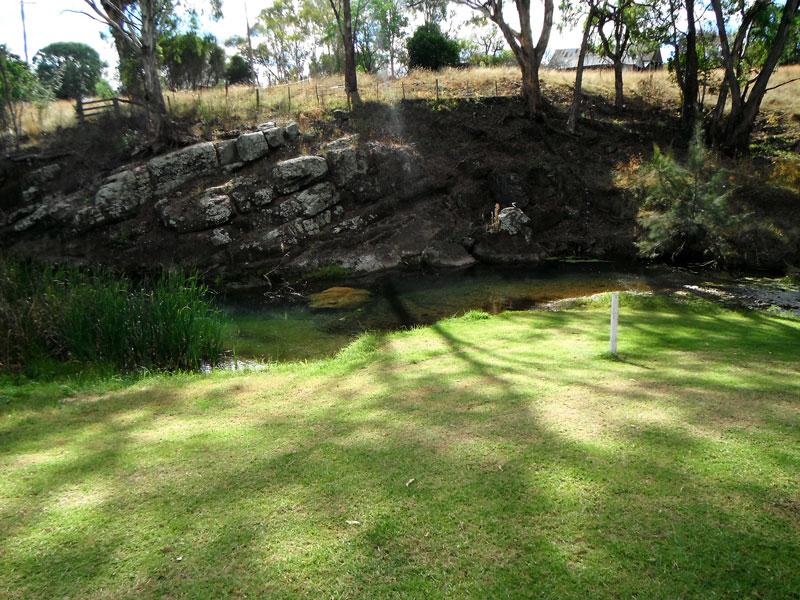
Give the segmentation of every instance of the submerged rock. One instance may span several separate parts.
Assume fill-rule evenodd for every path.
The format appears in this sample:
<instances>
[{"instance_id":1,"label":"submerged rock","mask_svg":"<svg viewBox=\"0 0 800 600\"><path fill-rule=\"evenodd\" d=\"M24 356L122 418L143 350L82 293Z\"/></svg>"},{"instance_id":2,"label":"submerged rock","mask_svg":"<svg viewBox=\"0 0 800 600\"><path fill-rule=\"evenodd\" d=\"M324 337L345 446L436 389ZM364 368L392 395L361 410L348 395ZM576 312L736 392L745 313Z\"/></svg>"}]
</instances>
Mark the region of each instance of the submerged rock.
<instances>
[{"instance_id":1,"label":"submerged rock","mask_svg":"<svg viewBox=\"0 0 800 600\"><path fill-rule=\"evenodd\" d=\"M309 295L309 307L317 309L338 309L349 308L361 305L368 301L371 296L370 292L365 289L346 287L331 287L321 292Z\"/></svg>"}]
</instances>

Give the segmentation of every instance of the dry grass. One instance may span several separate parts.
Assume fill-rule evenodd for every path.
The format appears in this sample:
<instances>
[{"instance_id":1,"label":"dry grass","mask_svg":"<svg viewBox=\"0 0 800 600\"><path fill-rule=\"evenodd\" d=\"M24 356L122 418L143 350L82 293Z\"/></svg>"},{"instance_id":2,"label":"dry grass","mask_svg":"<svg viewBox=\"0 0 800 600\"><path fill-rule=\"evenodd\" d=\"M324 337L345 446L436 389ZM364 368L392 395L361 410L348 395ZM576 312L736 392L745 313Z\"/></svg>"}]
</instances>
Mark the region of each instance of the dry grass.
<instances>
[{"instance_id":1,"label":"dry grass","mask_svg":"<svg viewBox=\"0 0 800 600\"><path fill-rule=\"evenodd\" d=\"M276 116L282 116L348 106L341 77L335 76L267 87L259 90L257 103L255 87L231 86L227 92L221 87L198 91L166 92L169 110L177 116L192 117L203 123L235 120L252 122ZM361 98L368 101L397 102L406 99L450 99L516 95L520 93L519 70L515 67L477 67L469 69L447 69L440 72L414 71L401 78L390 80L367 74L358 75ZM624 77L626 93L656 104L676 102L679 98L679 92L670 74L663 70L656 72L626 72ZM800 65L780 67L773 76L771 86L785 84L768 92L761 107L768 111L785 114L796 119L799 113L796 99L800 91L800 81L791 81L800 76ZM29 136L35 137L75 124L74 107L67 101L57 101L41 111L29 106L25 111L24 129ZM613 70L588 70L584 77L585 92L612 99L614 91ZM570 88L574 80L574 72L543 70L540 76L545 86ZM713 101L713 95L706 95L706 104Z\"/></svg>"}]
</instances>

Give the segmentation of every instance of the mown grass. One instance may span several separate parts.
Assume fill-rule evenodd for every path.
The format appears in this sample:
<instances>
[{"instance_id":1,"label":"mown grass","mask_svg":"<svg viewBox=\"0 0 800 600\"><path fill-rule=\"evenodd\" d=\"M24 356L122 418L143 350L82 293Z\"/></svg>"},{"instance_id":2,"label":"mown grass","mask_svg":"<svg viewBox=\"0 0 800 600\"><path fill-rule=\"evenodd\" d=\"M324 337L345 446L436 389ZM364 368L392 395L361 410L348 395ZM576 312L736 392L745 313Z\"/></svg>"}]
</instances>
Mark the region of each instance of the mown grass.
<instances>
[{"instance_id":1,"label":"mown grass","mask_svg":"<svg viewBox=\"0 0 800 600\"><path fill-rule=\"evenodd\" d=\"M619 361L606 357L608 309L605 299L564 311L475 314L400 333L364 335L331 360L277 366L263 373L157 376L134 382L111 382L26 403L21 395L0 409L0 596L5 598L254 597L696 598L793 598L800 586L800 321L753 312L731 312L706 303L623 296Z\"/></svg>"}]
</instances>

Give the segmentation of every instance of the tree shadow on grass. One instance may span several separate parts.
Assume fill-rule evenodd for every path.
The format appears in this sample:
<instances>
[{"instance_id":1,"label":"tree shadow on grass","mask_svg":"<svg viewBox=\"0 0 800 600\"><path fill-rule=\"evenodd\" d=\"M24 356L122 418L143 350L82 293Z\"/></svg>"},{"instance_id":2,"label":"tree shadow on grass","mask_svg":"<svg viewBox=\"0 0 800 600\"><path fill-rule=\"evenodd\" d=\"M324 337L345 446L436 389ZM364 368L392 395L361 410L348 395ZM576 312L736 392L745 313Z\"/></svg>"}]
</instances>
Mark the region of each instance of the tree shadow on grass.
<instances>
[{"instance_id":1,"label":"tree shadow on grass","mask_svg":"<svg viewBox=\"0 0 800 600\"><path fill-rule=\"evenodd\" d=\"M781 508L799 493L791 475L800 467L800 432L781 408L789 402L770 393L781 386L792 392L797 371L785 346L796 343L796 328L745 319L741 327L758 326L769 334L764 348L785 347L781 354L755 353L753 364L732 370L729 360L744 333L734 321L731 334L714 333L719 346L698 360L668 361L672 353L703 350L682 331L705 325L688 314L681 320L649 314L626 322L635 334L627 351L654 368L642 377L642 369L598 359L595 350L606 342L598 326L606 316L589 314L575 323L575 360L592 364L583 372L553 367L572 355L545 353L568 318L557 313L530 316L510 314L498 330L493 322L445 321L428 330L396 336L372 335L364 352L312 376L298 369L275 387L269 373L217 381L208 390L200 380L143 391L118 392L106 399L30 416L26 426L3 444L3 453L32 455L65 444L64 458L15 471L12 497L3 512L0 560L11 597L89 596L102 590L117 595L214 597L232 595L389 597L645 597L787 595L800 584L797 522ZM65 491L80 485L103 487L108 493L93 505L60 507ZM410 365L415 334L427 345L440 344L448 350ZM728 399L729 421L709 420L708 410ZM655 351L663 325L673 326L668 351ZM639 379L620 393L616 386L630 376ZM786 367L765 366L767 357Z\"/></svg>"}]
</instances>

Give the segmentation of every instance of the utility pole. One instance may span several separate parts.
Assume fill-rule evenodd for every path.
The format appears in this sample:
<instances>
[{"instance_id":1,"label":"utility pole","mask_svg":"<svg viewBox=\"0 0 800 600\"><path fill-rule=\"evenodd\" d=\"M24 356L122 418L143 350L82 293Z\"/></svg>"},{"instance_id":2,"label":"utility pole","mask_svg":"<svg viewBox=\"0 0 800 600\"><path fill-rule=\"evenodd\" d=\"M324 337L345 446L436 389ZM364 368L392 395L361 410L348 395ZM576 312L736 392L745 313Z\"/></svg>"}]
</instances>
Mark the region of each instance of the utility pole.
<instances>
[{"instance_id":1,"label":"utility pole","mask_svg":"<svg viewBox=\"0 0 800 600\"><path fill-rule=\"evenodd\" d=\"M20 9L23 32L24 53L26 65L29 61L28 50L27 43L27 38L26 23L25 10L24 6L25 4L25 0L20 0Z\"/></svg>"},{"instance_id":2,"label":"utility pole","mask_svg":"<svg viewBox=\"0 0 800 600\"><path fill-rule=\"evenodd\" d=\"M256 85L257 87L261 87L260 86L258 75L254 67L253 52L250 29L249 20L246 1L245 0L244 5L246 23L246 27L248 50L248 56L250 68L254 76Z\"/></svg>"}]
</instances>

